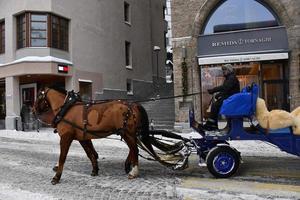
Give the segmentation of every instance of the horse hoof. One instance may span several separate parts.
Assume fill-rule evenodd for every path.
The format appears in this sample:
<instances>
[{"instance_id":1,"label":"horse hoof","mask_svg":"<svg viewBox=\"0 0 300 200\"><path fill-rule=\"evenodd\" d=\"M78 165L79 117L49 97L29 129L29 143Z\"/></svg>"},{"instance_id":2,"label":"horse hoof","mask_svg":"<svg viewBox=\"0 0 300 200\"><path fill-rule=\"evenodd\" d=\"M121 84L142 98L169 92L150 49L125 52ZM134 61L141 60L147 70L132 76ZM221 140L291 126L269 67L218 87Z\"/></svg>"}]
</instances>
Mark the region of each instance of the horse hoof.
<instances>
[{"instance_id":1,"label":"horse hoof","mask_svg":"<svg viewBox=\"0 0 300 200\"><path fill-rule=\"evenodd\" d=\"M128 175L128 179L134 179L138 177L130 174Z\"/></svg>"},{"instance_id":2,"label":"horse hoof","mask_svg":"<svg viewBox=\"0 0 300 200\"><path fill-rule=\"evenodd\" d=\"M98 176L98 172L93 172L92 171L91 176Z\"/></svg>"},{"instance_id":3,"label":"horse hoof","mask_svg":"<svg viewBox=\"0 0 300 200\"><path fill-rule=\"evenodd\" d=\"M54 166L53 169L54 172L57 172L58 168L58 166Z\"/></svg>"},{"instance_id":4,"label":"horse hoof","mask_svg":"<svg viewBox=\"0 0 300 200\"><path fill-rule=\"evenodd\" d=\"M51 182L53 184L51 185L55 185L60 182L58 180L53 178Z\"/></svg>"}]
</instances>

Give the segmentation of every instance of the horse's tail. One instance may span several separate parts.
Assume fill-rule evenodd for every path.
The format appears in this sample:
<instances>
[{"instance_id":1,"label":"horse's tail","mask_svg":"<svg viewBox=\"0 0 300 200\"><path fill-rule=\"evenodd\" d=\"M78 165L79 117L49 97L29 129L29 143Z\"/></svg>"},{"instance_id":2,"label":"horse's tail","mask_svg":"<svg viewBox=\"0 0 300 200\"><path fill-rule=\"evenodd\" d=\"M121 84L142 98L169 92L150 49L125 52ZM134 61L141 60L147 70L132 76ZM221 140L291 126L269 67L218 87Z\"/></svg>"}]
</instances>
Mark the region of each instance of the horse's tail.
<instances>
[{"instance_id":1,"label":"horse's tail","mask_svg":"<svg viewBox=\"0 0 300 200\"><path fill-rule=\"evenodd\" d=\"M151 141L149 129L149 120L148 115L145 109L142 105L138 104L138 106L137 106L141 116L141 126L140 133L141 135L140 139L144 146L147 148L146 151L151 154L155 158L159 158L153 149L152 144L151 146Z\"/></svg>"}]
</instances>

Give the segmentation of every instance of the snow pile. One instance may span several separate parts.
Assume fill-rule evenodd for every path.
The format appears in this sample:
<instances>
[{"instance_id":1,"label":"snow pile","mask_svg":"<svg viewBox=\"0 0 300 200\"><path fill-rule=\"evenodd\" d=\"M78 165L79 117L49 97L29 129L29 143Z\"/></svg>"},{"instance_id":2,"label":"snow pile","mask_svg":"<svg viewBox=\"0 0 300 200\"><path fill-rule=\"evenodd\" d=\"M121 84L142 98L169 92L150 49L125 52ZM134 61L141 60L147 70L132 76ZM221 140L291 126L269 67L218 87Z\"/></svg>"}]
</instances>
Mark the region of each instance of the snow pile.
<instances>
[{"instance_id":1,"label":"snow pile","mask_svg":"<svg viewBox=\"0 0 300 200\"><path fill-rule=\"evenodd\" d=\"M1 64L0 63L0 67L3 66L14 64L25 62L51 62L62 63L70 65L74 65L73 64L71 61L55 57L51 56L46 56L42 57L38 56L26 56L28 57L24 57L9 63Z\"/></svg>"}]
</instances>

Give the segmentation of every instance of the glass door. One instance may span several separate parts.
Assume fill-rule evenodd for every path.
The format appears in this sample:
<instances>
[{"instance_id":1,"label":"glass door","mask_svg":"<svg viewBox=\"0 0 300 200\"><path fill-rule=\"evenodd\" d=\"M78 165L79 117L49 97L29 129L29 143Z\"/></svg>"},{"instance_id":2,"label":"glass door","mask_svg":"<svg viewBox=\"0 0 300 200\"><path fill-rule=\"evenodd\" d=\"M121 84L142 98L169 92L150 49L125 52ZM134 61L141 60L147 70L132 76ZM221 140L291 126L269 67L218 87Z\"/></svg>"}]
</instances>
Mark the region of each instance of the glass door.
<instances>
[{"instance_id":1,"label":"glass door","mask_svg":"<svg viewBox=\"0 0 300 200\"><path fill-rule=\"evenodd\" d=\"M262 79L262 97L265 101L268 109L270 110L277 109L282 109L286 110L289 108L287 100L287 94L288 92L286 82L284 78L285 76L283 65L282 63L275 63L273 64L262 64L262 75L261 73Z\"/></svg>"},{"instance_id":2,"label":"glass door","mask_svg":"<svg viewBox=\"0 0 300 200\"><path fill-rule=\"evenodd\" d=\"M36 91L37 89L36 84L25 84L20 86L21 94L21 105L24 105L25 104L29 106L33 106L34 102L36 98Z\"/></svg>"}]
</instances>

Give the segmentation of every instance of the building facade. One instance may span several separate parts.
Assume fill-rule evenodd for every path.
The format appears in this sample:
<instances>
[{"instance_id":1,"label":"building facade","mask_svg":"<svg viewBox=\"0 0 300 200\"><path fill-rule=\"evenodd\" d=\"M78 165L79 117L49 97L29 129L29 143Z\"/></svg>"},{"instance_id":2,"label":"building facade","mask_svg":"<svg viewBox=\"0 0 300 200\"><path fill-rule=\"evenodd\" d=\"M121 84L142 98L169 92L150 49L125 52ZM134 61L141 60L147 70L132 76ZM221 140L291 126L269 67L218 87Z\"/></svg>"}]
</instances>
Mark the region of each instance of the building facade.
<instances>
[{"instance_id":1,"label":"building facade","mask_svg":"<svg viewBox=\"0 0 300 200\"><path fill-rule=\"evenodd\" d=\"M211 98L206 90L222 83L223 79L221 71L221 66L228 63L232 64L242 87L255 82L260 86L260 97L265 99L269 110L276 109L292 110L300 105L300 45L300 1L290 0L185 0L172 0L172 7L173 56L174 62L174 89L175 95L200 92L198 95L190 96L184 98L176 99L175 106L176 122L188 122L188 109L194 108L197 119L202 120L208 116L207 109Z\"/></svg>"},{"instance_id":2,"label":"building facade","mask_svg":"<svg viewBox=\"0 0 300 200\"><path fill-rule=\"evenodd\" d=\"M32 105L36 97L37 92L41 87L55 84L70 90L79 91L85 99L108 99L115 98L136 99L145 98L153 94L155 82L161 83L165 82L165 43L164 34L167 29L164 17L165 1L161 0L93 0L83 1L63 0L14 0L8 1L0 0L0 119L7 129L16 129L16 119L19 118L22 105L26 103ZM160 47L160 51L154 51L153 46Z\"/></svg>"}]
</instances>

